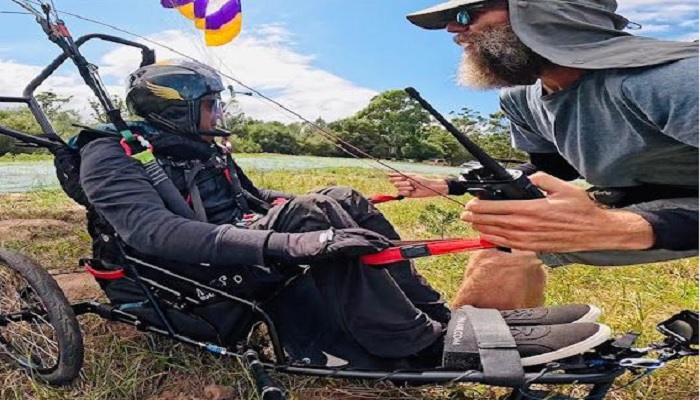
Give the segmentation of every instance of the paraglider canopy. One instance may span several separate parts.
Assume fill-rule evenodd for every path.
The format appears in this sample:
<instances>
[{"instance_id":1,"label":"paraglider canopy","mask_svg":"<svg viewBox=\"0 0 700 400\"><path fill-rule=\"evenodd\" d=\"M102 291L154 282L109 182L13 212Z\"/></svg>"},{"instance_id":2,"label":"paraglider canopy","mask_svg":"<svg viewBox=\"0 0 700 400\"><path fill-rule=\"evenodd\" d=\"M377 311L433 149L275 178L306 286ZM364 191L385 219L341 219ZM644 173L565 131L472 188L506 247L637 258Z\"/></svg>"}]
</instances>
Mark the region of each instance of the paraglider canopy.
<instances>
[{"instance_id":1,"label":"paraglider canopy","mask_svg":"<svg viewBox=\"0 0 700 400\"><path fill-rule=\"evenodd\" d=\"M240 33L242 25L242 10L240 0L160 0L162 6L166 8L176 9L184 16L193 21L198 29L204 30L205 36L205 42L207 46L219 46L230 42Z\"/></svg>"}]
</instances>

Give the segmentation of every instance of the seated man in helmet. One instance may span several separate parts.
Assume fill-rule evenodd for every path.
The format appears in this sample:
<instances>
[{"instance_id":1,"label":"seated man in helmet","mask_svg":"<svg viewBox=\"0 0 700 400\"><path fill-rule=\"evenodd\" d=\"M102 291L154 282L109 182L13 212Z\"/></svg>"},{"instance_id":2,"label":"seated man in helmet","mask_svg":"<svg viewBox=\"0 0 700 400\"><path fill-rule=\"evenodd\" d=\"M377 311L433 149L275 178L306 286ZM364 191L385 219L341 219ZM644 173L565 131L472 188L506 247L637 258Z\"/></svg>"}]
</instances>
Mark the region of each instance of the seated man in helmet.
<instances>
[{"instance_id":1,"label":"seated man in helmet","mask_svg":"<svg viewBox=\"0 0 700 400\"><path fill-rule=\"evenodd\" d=\"M97 232L96 256L109 263L124 264L124 256L110 246L117 242L129 261L139 259L221 289L248 300L260 302L272 318L292 359L319 365L338 365L338 358L359 367L440 365L443 334L451 314L440 298L408 262L400 262L381 269L363 266L356 257L385 249L399 237L392 225L362 195L350 189L334 187L298 196L257 188L223 147L216 144L215 137L229 135L216 127L220 117L219 94L225 87L217 73L201 64L185 61L173 61L143 67L129 76L126 101L132 112L146 119L138 131L150 146L156 162L145 166L125 153L125 141L117 137L97 137L81 145L81 184L96 214L105 223L92 225ZM544 362L592 347L608 338L610 329L594 322L552 326L548 325L595 320L600 311L590 306L569 306L523 317L522 313L503 314L507 323L538 325L527 329L544 330L537 338L546 346L530 346L532 337L523 334L525 357L536 357L529 362ZM216 295L197 289L196 294L202 306L193 309L207 324L236 326L218 340L227 344L238 341L252 322L250 308L238 303L216 301ZM139 299L118 292L105 289L113 303L133 304ZM159 188L164 185L175 185L178 199L167 198ZM167 178L152 176L152 168L162 168ZM285 203L271 206L275 199L286 198ZM150 272L146 268L138 271L146 278ZM185 212L175 211L184 203Z\"/></svg>"}]
</instances>

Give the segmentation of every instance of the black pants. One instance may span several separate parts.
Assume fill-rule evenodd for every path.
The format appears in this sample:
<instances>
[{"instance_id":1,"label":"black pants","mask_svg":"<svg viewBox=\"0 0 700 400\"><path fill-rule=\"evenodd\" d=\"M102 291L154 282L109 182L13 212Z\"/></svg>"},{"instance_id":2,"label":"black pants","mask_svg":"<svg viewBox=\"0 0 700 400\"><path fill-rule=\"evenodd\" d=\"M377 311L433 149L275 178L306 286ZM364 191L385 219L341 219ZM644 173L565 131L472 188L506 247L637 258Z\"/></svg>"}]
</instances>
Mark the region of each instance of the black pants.
<instances>
[{"instance_id":1,"label":"black pants","mask_svg":"<svg viewBox=\"0 0 700 400\"><path fill-rule=\"evenodd\" d=\"M431 288L410 262L399 262L382 269L364 266L356 260L340 260L331 264L313 265L266 306L266 311L271 314L285 346L294 359L322 365L334 365L337 357L359 367L394 367L401 365L402 359L409 358L434 345L442 336L443 326L449 319L449 311L437 292ZM270 229L280 232L306 232L334 228L351 228L360 227L378 232L391 239L399 239L399 235L382 214L359 193L349 188L334 187L298 197L272 209L269 214L253 225L251 229Z\"/></svg>"}]
</instances>

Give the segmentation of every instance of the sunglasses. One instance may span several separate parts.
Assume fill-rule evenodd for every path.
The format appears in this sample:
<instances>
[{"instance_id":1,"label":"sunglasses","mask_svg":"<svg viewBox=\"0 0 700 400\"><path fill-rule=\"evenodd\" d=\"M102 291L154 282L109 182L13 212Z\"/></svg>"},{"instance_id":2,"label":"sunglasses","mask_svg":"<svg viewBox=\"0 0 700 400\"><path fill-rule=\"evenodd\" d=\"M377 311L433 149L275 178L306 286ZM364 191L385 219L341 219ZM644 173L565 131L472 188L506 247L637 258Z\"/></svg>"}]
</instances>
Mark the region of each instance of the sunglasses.
<instances>
[{"instance_id":1,"label":"sunglasses","mask_svg":"<svg viewBox=\"0 0 700 400\"><path fill-rule=\"evenodd\" d=\"M225 121L226 109L228 104L222 100L218 97L208 97L201 99L205 106L210 108L210 114L214 125L219 125L225 128Z\"/></svg>"},{"instance_id":2,"label":"sunglasses","mask_svg":"<svg viewBox=\"0 0 700 400\"><path fill-rule=\"evenodd\" d=\"M483 10L490 2L481 2L483 3L474 4L462 9L455 14L455 20L458 24L466 26L472 23L474 19L473 13Z\"/></svg>"},{"instance_id":3,"label":"sunglasses","mask_svg":"<svg viewBox=\"0 0 700 400\"><path fill-rule=\"evenodd\" d=\"M227 104L218 97L206 97L202 99L205 104L210 107L210 111L213 116L220 116L225 113Z\"/></svg>"}]
</instances>

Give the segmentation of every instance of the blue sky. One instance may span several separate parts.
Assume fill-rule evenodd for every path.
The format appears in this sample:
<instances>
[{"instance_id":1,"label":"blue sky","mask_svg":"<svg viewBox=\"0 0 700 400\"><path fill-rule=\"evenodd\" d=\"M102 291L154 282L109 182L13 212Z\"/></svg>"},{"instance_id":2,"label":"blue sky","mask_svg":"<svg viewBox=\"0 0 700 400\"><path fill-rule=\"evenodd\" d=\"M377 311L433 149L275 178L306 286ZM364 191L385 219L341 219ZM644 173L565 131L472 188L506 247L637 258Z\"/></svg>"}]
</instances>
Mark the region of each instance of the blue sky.
<instances>
[{"instance_id":1,"label":"blue sky","mask_svg":"<svg viewBox=\"0 0 700 400\"><path fill-rule=\"evenodd\" d=\"M309 118L323 117L330 120L349 115L363 107L372 96L384 90L414 86L442 112L468 107L485 113L497 111L497 97L495 92L477 92L457 87L454 78L461 49L454 45L448 33L419 30L405 20L404 14L435 4L430 0L303 0L296 2L277 0L243 0L244 26L241 36L225 47L205 50L190 23L173 11L161 9L158 0L54 0L57 8L101 20L158 41L162 41L224 70ZM45 39L40 29L29 16L0 14L0 88L17 94L23 84L57 53L57 48ZM619 0L621 13L644 25L640 34L669 39L688 39L698 37L698 3L694 0ZM123 77L136 66L137 52L95 43L85 53L99 66L112 93L121 94ZM59 77L46 85L47 89L75 96L77 108L84 107L88 93L72 69L64 68ZM240 98L245 112L256 117L290 122L294 119L256 99ZM101 32L122 35L111 30L66 16L65 20L75 36L93 32ZM19 8L11 1L5 0L0 10L13 11ZM162 57L171 57L166 50L156 49Z\"/></svg>"}]
</instances>

